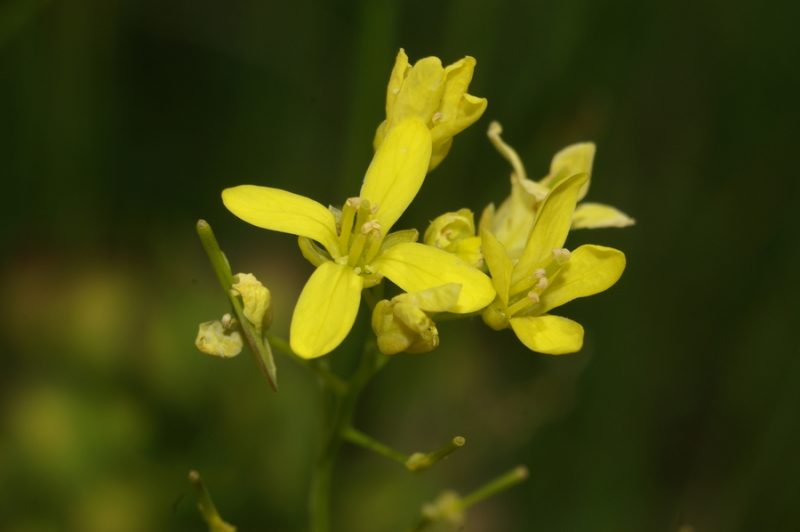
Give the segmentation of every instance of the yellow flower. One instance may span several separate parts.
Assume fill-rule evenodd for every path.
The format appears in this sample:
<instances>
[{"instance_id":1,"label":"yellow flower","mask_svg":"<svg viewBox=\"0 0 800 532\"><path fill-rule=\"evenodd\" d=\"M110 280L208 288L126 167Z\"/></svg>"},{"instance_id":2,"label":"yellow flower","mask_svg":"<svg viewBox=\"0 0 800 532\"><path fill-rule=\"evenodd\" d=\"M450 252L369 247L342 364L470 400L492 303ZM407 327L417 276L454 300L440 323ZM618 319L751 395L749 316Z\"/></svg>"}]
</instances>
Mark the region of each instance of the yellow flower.
<instances>
[{"instance_id":1,"label":"yellow flower","mask_svg":"<svg viewBox=\"0 0 800 532\"><path fill-rule=\"evenodd\" d=\"M374 307L372 318L372 328L376 335L378 347L383 354L392 355L402 352L415 353L424 353L435 349L439 343L439 337L435 322L430 317L431 313L451 311L457 304L461 287L456 284L449 284L417 292L400 294L389 300L382 300Z\"/></svg>"},{"instance_id":2,"label":"yellow flower","mask_svg":"<svg viewBox=\"0 0 800 532\"><path fill-rule=\"evenodd\" d=\"M444 159L451 147L453 137L480 118L487 106L487 100L470 95L467 91L472 78L476 62L474 58L468 56L444 68L439 58L431 57L422 58L411 67L404 49L400 49L388 83L386 101L386 118L378 127L373 143L376 151L393 127L409 117L418 117L431 132L432 150L429 168L433 169Z\"/></svg>"},{"instance_id":3,"label":"yellow flower","mask_svg":"<svg viewBox=\"0 0 800 532\"><path fill-rule=\"evenodd\" d=\"M516 151L501 139L502 128L498 122L492 122L489 127L488 136L497 149L509 162L513 169L511 176L511 194L496 210L491 203L483 212L480 223L480 228L485 228L492 232L514 258L520 255L526 243L536 215L549 191L565 179L579 173L584 173L588 176L577 197L578 202L586 196L590 183L593 160L596 149L594 144L589 142L570 145L560 151L553 157L549 174L537 182L528 178L523 165ZM572 216L571 229L587 228L622 227L633 225L635 221L624 213L613 207L598 203L583 202L577 206Z\"/></svg>"},{"instance_id":4,"label":"yellow flower","mask_svg":"<svg viewBox=\"0 0 800 532\"><path fill-rule=\"evenodd\" d=\"M550 310L577 298L592 295L608 289L619 279L625 267L625 256L621 251L603 246L583 245L571 252L563 247L572 222L575 207L582 190L588 181L588 174L582 173L559 180L543 201L523 251L516 262L501 241L487 227L481 230L483 253L497 293L496 300L482 312L484 320L490 327L498 330L511 327L517 336L529 349L545 354L563 354L580 350L583 342L583 329L580 324L566 318L549 314Z\"/></svg>"},{"instance_id":5,"label":"yellow flower","mask_svg":"<svg viewBox=\"0 0 800 532\"><path fill-rule=\"evenodd\" d=\"M341 343L352 327L358 311L361 289L378 284L384 276L408 293L450 283L462 286L454 312L469 313L485 307L495 297L492 283L485 275L451 254L416 242L416 231L388 232L416 195L427 172L431 151L431 133L421 119L412 116L393 126L374 156L364 178L359 197L344 202L338 222L332 212L314 200L275 188L247 185L225 189L222 194L223 203L236 216L258 227L298 235L303 254L317 267L303 289L295 308L290 329L290 343L294 352L307 359L327 354Z\"/></svg>"}]
</instances>

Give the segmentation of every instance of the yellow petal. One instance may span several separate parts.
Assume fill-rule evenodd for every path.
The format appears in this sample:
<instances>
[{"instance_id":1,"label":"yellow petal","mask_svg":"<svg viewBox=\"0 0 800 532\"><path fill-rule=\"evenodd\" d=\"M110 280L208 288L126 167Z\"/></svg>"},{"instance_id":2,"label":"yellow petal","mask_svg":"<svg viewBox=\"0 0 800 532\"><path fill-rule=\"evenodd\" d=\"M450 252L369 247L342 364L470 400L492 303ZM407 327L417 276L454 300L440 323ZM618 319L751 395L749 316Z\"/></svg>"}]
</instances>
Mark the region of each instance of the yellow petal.
<instances>
[{"instance_id":1,"label":"yellow petal","mask_svg":"<svg viewBox=\"0 0 800 532\"><path fill-rule=\"evenodd\" d=\"M444 88L445 72L440 60L435 57L427 57L417 61L412 68L408 71L401 88L393 104L392 114L386 116L392 127L396 127L403 120L410 117L420 118L426 125L430 122L440 103Z\"/></svg>"},{"instance_id":2,"label":"yellow petal","mask_svg":"<svg viewBox=\"0 0 800 532\"><path fill-rule=\"evenodd\" d=\"M593 161L596 150L594 143L588 142L570 145L557 152L551 162L550 174L539 182L551 188L555 186L564 179L573 175L581 173L586 173L589 177L579 193L578 200L580 201L587 193L590 183Z\"/></svg>"},{"instance_id":3,"label":"yellow petal","mask_svg":"<svg viewBox=\"0 0 800 532\"><path fill-rule=\"evenodd\" d=\"M492 278L495 289L503 305L507 305L513 267L512 261L505 248L494 236L491 232L484 229L481 230L482 250L485 260Z\"/></svg>"},{"instance_id":4,"label":"yellow petal","mask_svg":"<svg viewBox=\"0 0 800 532\"><path fill-rule=\"evenodd\" d=\"M578 352L582 347L584 331L581 325L573 320L553 315L517 317L511 319L510 324L515 333L525 346L534 351L545 354L557 355Z\"/></svg>"},{"instance_id":5,"label":"yellow petal","mask_svg":"<svg viewBox=\"0 0 800 532\"><path fill-rule=\"evenodd\" d=\"M427 171L431 150L430 132L419 119L410 118L393 127L376 153L366 173L360 195L377 206L376 218L380 224L382 232L386 233L401 215L419 191Z\"/></svg>"},{"instance_id":6,"label":"yellow petal","mask_svg":"<svg viewBox=\"0 0 800 532\"><path fill-rule=\"evenodd\" d=\"M578 193L589 177L584 173L571 176L558 183L547 196L541 206L526 246L515 270L515 274L521 277L527 275L539 265L550 259L553 249L563 247L570 227L577 200Z\"/></svg>"},{"instance_id":7,"label":"yellow petal","mask_svg":"<svg viewBox=\"0 0 800 532\"><path fill-rule=\"evenodd\" d=\"M376 271L388 278L406 292L416 292L451 283L460 284L461 288L457 304L451 311L457 313L467 313L479 310L491 303L495 296L495 291L489 278L483 273L467 264L456 256L436 248L416 243L401 243L382 253L372 264Z\"/></svg>"},{"instance_id":8,"label":"yellow petal","mask_svg":"<svg viewBox=\"0 0 800 532\"><path fill-rule=\"evenodd\" d=\"M409 303L414 305L427 312L445 312L449 311L457 305L461 286L457 284L451 283L417 292L408 293L404 293L394 297L393 301Z\"/></svg>"},{"instance_id":9,"label":"yellow petal","mask_svg":"<svg viewBox=\"0 0 800 532\"><path fill-rule=\"evenodd\" d=\"M327 354L338 346L348 334L355 320L359 306L363 280L352 268L331 262L327 262L315 270L303 289L295 308L290 329L290 340L292 351L304 358L314 358Z\"/></svg>"},{"instance_id":10,"label":"yellow petal","mask_svg":"<svg viewBox=\"0 0 800 532\"><path fill-rule=\"evenodd\" d=\"M223 203L234 215L251 224L262 228L311 238L322 244L334 258L340 256L333 214L321 204L309 198L276 188L248 185L242 185L223 190L222 195Z\"/></svg>"},{"instance_id":11,"label":"yellow petal","mask_svg":"<svg viewBox=\"0 0 800 532\"><path fill-rule=\"evenodd\" d=\"M589 296L603 291L615 284L622 274L626 264L625 256L621 251L608 247L593 245L583 245L574 250L570 257L541 296L540 303L543 312L562 305L574 299Z\"/></svg>"},{"instance_id":12,"label":"yellow petal","mask_svg":"<svg viewBox=\"0 0 800 532\"><path fill-rule=\"evenodd\" d=\"M573 216L572 225L572 229L589 228L622 227L630 226L635 224L635 220L619 210L611 206L598 203L593 203L585 202L578 205Z\"/></svg>"},{"instance_id":13,"label":"yellow petal","mask_svg":"<svg viewBox=\"0 0 800 532\"><path fill-rule=\"evenodd\" d=\"M405 78L410 68L408 57L402 47L397 54L394 66L387 86L386 101L386 117L392 116L394 104L401 89Z\"/></svg>"}]
</instances>

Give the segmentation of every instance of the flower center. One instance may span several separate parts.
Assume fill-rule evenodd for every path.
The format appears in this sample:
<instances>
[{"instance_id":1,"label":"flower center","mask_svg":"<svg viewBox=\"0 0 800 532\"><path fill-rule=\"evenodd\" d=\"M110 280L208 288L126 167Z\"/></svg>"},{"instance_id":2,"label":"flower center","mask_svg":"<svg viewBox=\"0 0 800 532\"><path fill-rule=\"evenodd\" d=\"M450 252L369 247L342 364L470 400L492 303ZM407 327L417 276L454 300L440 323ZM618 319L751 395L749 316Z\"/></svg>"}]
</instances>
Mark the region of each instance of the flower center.
<instances>
[{"instance_id":1,"label":"flower center","mask_svg":"<svg viewBox=\"0 0 800 532\"><path fill-rule=\"evenodd\" d=\"M343 206L338 236L340 249L342 256L338 261L352 267L359 273L371 274L369 263L378 255L384 235L380 223L374 218L377 211L377 205L371 205L369 200L355 197L347 200Z\"/></svg>"},{"instance_id":2,"label":"flower center","mask_svg":"<svg viewBox=\"0 0 800 532\"><path fill-rule=\"evenodd\" d=\"M543 267L538 268L530 275L524 277L512 285L506 314L509 318L515 315L532 312L540 302L541 297L565 264L569 261L571 254L566 248L552 249L552 256Z\"/></svg>"}]
</instances>

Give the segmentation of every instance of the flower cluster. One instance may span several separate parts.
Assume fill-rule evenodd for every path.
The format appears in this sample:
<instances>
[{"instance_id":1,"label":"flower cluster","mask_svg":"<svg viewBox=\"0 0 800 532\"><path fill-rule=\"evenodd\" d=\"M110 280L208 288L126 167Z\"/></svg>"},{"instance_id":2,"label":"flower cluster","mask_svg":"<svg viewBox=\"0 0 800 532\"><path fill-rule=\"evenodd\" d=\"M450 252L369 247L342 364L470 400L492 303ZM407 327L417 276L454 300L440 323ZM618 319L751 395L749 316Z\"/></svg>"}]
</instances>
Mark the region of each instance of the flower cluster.
<instances>
[{"instance_id":1,"label":"flower cluster","mask_svg":"<svg viewBox=\"0 0 800 532\"><path fill-rule=\"evenodd\" d=\"M379 348L384 354L429 352L440 343L435 321L436 314L478 315L493 329L511 328L525 346L540 353L559 354L580 350L584 331L578 323L549 312L573 299L606 290L618 280L626 264L623 252L607 247L586 244L571 251L564 247L570 229L632 225L633 220L619 210L599 203L579 203L587 193L595 149L593 143L574 144L555 154L548 175L538 181L529 179L517 153L502 140L500 124L491 123L488 138L512 165L511 194L496 208L489 204L476 227L473 213L468 208L436 216L418 243L419 232L413 229L394 230L396 223L420 190L428 172L440 164L450 151L455 136L482 117L488 102L467 93L476 63L470 56L444 67L438 57L426 57L411 65L405 52L400 49L388 83L385 120L378 126L374 139L374 156L366 171L360 191L335 207L326 207L315 200L280 189L254 185L240 185L221 192L224 205L237 217L260 228L297 235L301 254L315 266L296 303L290 327L291 351L308 360L328 354L346 338L356 319L364 292L389 281L403 292L391 298L372 303L372 324ZM198 343L208 352L216 349L228 355L241 345L228 328L211 321ZM269 302L243 285L236 289L244 302L259 309L254 324L269 311Z\"/></svg>"}]
</instances>

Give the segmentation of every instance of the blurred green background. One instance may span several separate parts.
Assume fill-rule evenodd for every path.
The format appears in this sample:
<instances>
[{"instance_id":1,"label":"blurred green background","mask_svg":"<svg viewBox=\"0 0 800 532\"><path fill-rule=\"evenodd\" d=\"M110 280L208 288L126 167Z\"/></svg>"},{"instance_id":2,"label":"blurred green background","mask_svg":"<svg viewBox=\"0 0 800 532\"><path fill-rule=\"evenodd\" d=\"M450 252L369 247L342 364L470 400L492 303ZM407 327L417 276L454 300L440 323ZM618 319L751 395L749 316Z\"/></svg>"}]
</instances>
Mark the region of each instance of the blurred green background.
<instances>
[{"instance_id":1,"label":"blurred green background","mask_svg":"<svg viewBox=\"0 0 800 532\"><path fill-rule=\"evenodd\" d=\"M0 174L3 183L0 417L0 529L17 532L203 530L185 476L190 467L200 468L223 515L242 530L303 531L309 467L320 436L318 396L312 377L280 357L281 393L271 394L248 355L225 361L203 356L192 347L198 322L219 317L227 305L193 232L196 218L208 218L237 271L253 272L273 289L277 332L286 334L293 303L311 268L298 253L293 238L246 226L222 208L221 188L244 183L277 186L333 204L355 193L369 161L373 131L382 118L385 85L397 48L404 46L412 59L435 54L450 62L470 53L479 61L471 92L490 99L485 118L457 138L448 159L432 174L398 226L423 228L437 213L465 206L477 211L507 195L509 170L484 137L490 119L500 120L533 177L544 176L553 152L571 142L592 139L599 145L590 200L614 204L638 219L635 228L577 233L571 244L590 241L618 247L628 255L628 268L619 285L599 296L571 303L563 313L585 324L587 346L577 355L555 358L528 353L509 332L493 333L478 320L441 325L442 347L427 356L398 356L369 388L357 415L358 426L406 451L431 449L457 433L468 437L466 448L425 474L413 475L359 449L345 449L335 484L335 529L352 532L396 531L413 523L421 504L449 486L463 493L521 462L532 470L529 482L470 511L467 531L657 531L691 524L697 531L794 530L798 528L800 367L797 342L800 253L798 234L796 9L756 2L500 1L229 2L76 0L4 0L0 5Z\"/></svg>"}]
</instances>

